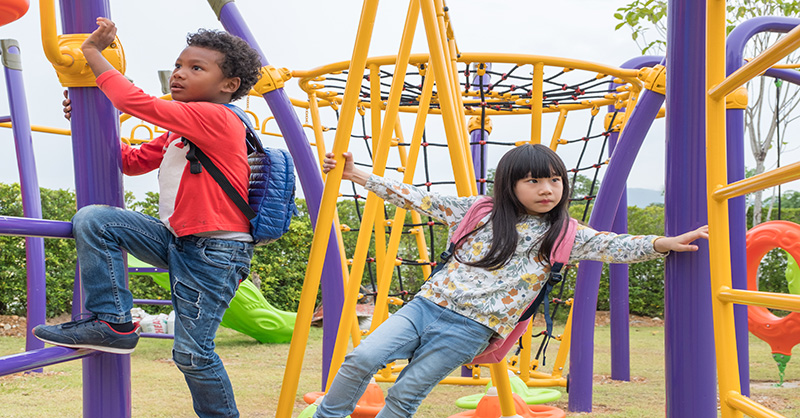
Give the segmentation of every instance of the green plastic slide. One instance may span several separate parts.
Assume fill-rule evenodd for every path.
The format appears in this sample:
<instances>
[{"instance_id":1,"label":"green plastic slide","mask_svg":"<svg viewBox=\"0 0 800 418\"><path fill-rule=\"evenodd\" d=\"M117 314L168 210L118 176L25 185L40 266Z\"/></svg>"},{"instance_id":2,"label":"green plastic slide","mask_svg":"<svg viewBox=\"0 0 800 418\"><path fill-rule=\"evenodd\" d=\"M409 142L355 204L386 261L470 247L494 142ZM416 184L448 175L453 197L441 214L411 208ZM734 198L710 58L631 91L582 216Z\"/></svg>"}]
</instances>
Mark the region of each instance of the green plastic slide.
<instances>
[{"instance_id":1,"label":"green plastic slide","mask_svg":"<svg viewBox=\"0 0 800 418\"><path fill-rule=\"evenodd\" d=\"M785 274L788 285L789 293L797 295L800 294L800 268L795 259L791 255L787 253L787 265Z\"/></svg>"},{"instance_id":2,"label":"green plastic slide","mask_svg":"<svg viewBox=\"0 0 800 418\"><path fill-rule=\"evenodd\" d=\"M241 283L224 316L221 325L245 334L263 343L286 343L290 342L295 323L296 313L279 310L271 305L263 296L259 289L247 278ZM158 273L131 273L131 275L150 275L156 283L165 289L170 290L169 275L166 271ZM129 255L128 260L129 267L142 268L151 268L153 267Z\"/></svg>"}]
</instances>

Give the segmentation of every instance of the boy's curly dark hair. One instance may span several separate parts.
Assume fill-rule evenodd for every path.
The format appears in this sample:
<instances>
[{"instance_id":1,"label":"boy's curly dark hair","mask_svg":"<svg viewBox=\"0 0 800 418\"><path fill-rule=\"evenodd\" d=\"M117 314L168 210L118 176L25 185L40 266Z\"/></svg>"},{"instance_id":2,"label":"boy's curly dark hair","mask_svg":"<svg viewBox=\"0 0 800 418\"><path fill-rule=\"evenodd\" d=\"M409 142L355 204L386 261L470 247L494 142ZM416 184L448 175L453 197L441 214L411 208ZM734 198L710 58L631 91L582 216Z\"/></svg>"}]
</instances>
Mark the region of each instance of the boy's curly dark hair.
<instances>
[{"instance_id":1,"label":"boy's curly dark hair","mask_svg":"<svg viewBox=\"0 0 800 418\"><path fill-rule=\"evenodd\" d=\"M226 77L237 77L241 80L239 88L232 94L231 102L247 95L250 90L260 78L261 61L259 53L249 46L247 42L240 38L224 31L200 29L195 33L187 35L187 46L201 47L220 52L224 57L222 62L217 63Z\"/></svg>"}]
</instances>

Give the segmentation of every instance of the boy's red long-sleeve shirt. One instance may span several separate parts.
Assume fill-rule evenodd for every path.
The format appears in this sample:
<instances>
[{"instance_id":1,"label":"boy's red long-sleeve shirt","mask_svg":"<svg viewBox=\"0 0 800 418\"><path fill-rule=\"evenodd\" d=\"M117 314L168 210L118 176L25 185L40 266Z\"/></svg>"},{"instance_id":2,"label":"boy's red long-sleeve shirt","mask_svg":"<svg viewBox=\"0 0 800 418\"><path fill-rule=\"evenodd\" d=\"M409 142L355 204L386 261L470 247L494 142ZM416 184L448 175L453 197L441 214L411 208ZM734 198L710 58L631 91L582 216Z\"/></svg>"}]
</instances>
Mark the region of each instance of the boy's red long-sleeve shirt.
<instances>
[{"instance_id":1,"label":"boy's red long-sleeve shirt","mask_svg":"<svg viewBox=\"0 0 800 418\"><path fill-rule=\"evenodd\" d=\"M224 105L207 102L179 102L163 100L145 93L130 82L116 70L109 70L97 77L97 84L117 109L161 127L170 131L149 142L135 148L122 143L123 173L127 175L140 175L160 167L168 146L183 147L173 142L182 136L189 139L209 157L242 196L247 199L250 169L248 165L244 126L238 117ZM189 161L184 159L182 172L174 202L174 210L167 221L178 237L212 231L249 232L251 224L204 168L200 174L190 174Z\"/></svg>"}]
</instances>

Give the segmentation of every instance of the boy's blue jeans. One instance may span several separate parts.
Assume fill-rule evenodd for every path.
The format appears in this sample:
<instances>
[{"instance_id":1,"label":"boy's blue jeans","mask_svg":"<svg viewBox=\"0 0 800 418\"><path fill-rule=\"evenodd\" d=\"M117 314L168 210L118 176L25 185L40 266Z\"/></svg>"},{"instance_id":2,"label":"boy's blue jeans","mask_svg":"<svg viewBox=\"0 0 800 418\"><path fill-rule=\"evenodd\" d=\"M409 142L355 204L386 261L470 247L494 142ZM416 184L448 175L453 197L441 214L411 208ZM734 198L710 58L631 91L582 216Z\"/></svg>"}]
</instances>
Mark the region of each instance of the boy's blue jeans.
<instances>
[{"instance_id":1,"label":"boy's blue jeans","mask_svg":"<svg viewBox=\"0 0 800 418\"><path fill-rule=\"evenodd\" d=\"M239 417L231 384L220 358L214 351L214 340L217 329L240 281L248 277L253 248L251 243L197 237L193 236L175 237L165 225L157 219L140 213L113 207L96 205L81 208L73 218L73 228L85 297L85 308L104 321L118 323L131 321L132 296L127 287L123 248L137 258L158 268L169 269L173 307L176 313L173 358L176 365L183 373L192 395L195 412L201 417Z\"/></svg>"},{"instance_id":2,"label":"boy's blue jeans","mask_svg":"<svg viewBox=\"0 0 800 418\"><path fill-rule=\"evenodd\" d=\"M386 405L375 418L402 417L411 417L421 402L436 384L458 367L470 361L487 347L494 331L477 322L423 298L415 298L383 323L347 356L315 414L315 418L343 418L352 412L374 373L386 364L399 359L412 359L399 375L395 384L389 388L385 399Z\"/></svg>"}]
</instances>

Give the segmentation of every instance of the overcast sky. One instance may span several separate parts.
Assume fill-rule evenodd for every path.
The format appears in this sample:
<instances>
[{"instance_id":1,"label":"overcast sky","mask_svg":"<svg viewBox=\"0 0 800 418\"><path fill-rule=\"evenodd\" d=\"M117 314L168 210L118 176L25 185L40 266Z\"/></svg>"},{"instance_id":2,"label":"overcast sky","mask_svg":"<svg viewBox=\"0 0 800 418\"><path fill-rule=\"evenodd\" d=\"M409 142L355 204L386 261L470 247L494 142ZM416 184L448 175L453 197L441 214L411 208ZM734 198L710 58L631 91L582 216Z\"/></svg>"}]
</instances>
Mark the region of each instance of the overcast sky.
<instances>
[{"instance_id":1,"label":"overcast sky","mask_svg":"<svg viewBox=\"0 0 800 418\"><path fill-rule=\"evenodd\" d=\"M463 52L504 52L565 57L616 66L640 54L627 29L615 31L613 13L625 2L601 0L571 0L560 2L528 1L483 1L464 0L448 2L459 49ZM236 3L271 64L295 70L301 70L350 59L362 3L354 1L301 0L277 3L252 0L240 0ZM182 0L159 1L151 0L111 1L111 17L117 24L127 60L127 75L147 93L161 95L156 70L171 69L177 56L184 47L186 34L201 28L222 28L207 2ZM0 38L13 38L19 41L22 52L23 74L32 124L68 128L68 123L61 115L61 87L51 66L44 57L40 37L38 2L32 2L30 11L20 20L0 28ZM70 139L63 136L33 133L40 186L74 189ZM664 174L664 122L660 120L655 122L629 180L629 186L662 190ZM396 54L408 2L383 1L380 6L370 51L371 56ZM18 182L13 140L10 129L0 129L0 183ZM531 120L506 118L495 119L493 140L513 141L529 134ZM125 178L125 187L142 199L146 191L158 189L155 174ZM421 19L413 52L427 52ZM305 99L295 80L289 80L286 89L290 96ZM251 106L261 118L268 116L266 107L252 99ZM413 128L413 120L404 117L404 130L408 138ZM549 138L554 125L546 120L542 137ZM0 115L8 115L8 100L0 100ZM584 123L571 131L580 137L586 128ZM281 146L276 138L263 137L270 146ZM122 128L123 135L128 136L133 125L126 123ZM329 111L325 116L329 126L335 123ZM498 153L490 158L490 166L500 157ZM298 111L301 121L305 118L304 112ZM431 124L442 123L432 119Z\"/></svg>"}]
</instances>

